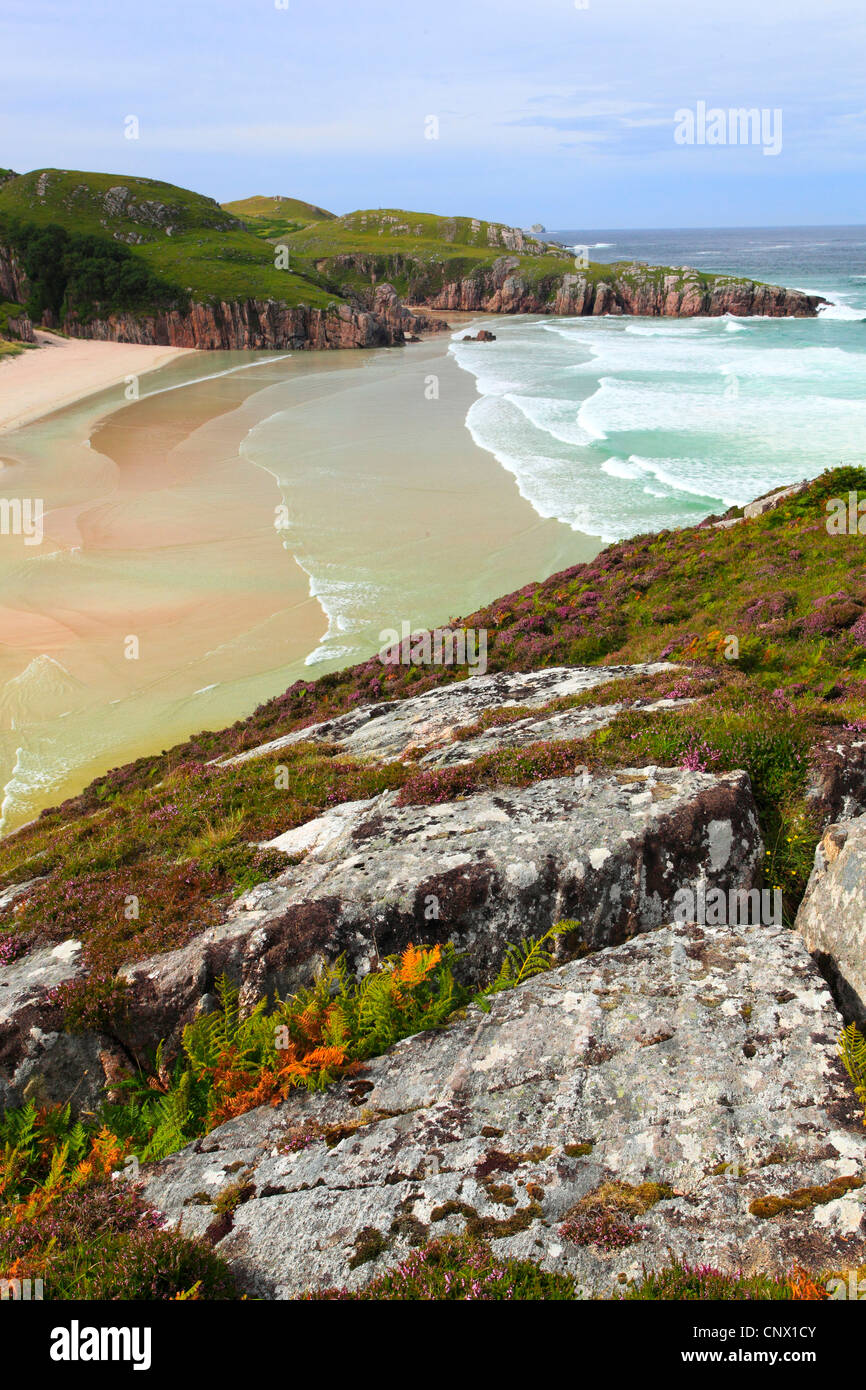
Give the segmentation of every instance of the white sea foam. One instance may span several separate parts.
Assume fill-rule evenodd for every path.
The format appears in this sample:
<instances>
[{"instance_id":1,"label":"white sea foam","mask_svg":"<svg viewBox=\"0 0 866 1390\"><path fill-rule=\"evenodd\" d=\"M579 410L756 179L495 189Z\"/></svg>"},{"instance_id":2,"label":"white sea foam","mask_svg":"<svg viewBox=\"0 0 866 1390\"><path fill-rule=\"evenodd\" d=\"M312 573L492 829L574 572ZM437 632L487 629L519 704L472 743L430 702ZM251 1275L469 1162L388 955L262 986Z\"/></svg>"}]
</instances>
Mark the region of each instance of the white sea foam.
<instances>
[{"instance_id":1,"label":"white sea foam","mask_svg":"<svg viewBox=\"0 0 866 1390\"><path fill-rule=\"evenodd\" d=\"M573 399L530 396L522 396L508 392L503 398L513 404L537 428L563 442L582 445L590 442L590 438L578 422L579 403Z\"/></svg>"},{"instance_id":2,"label":"white sea foam","mask_svg":"<svg viewBox=\"0 0 866 1390\"><path fill-rule=\"evenodd\" d=\"M350 655L358 649L354 646L345 644L346 637L359 630L360 625L356 617L353 621L353 609L357 608L359 598L363 599L363 586L356 583L314 574L308 557L303 561L295 554L295 561L308 577L310 596L316 599L327 621L327 626L319 645L306 656L304 665L309 666ZM337 637L344 639L342 643L336 642Z\"/></svg>"},{"instance_id":3,"label":"white sea foam","mask_svg":"<svg viewBox=\"0 0 866 1390\"><path fill-rule=\"evenodd\" d=\"M837 301L824 306L819 306L818 313L819 317L823 319L855 321L866 321L866 310L850 306Z\"/></svg>"},{"instance_id":4,"label":"white sea foam","mask_svg":"<svg viewBox=\"0 0 866 1390\"><path fill-rule=\"evenodd\" d=\"M612 477L632 480L640 477L643 470L633 460L626 460L614 455L602 461L601 467L603 472Z\"/></svg>"},{"instance_id":5,"label":"white sea foam","mask_svg":"<svg viewBox=\"0 0 866 1390\"><path fill-rule=\"evenodd\" d=\"M805 477L843 460L856 458L866 422L866 356L850 338L818 336L814 320L726 317L699 320L551 319L498 328L496 363L456 353L459 365L474 373L481 396L466 416L470 432L515 478L521 494L540 516L557 518L578 529L607 538L693 521L722 505L740 504L796 474Z\"/></svg>"},{"instance_id":6,"label":"white sea foam","mask_svg":"<svg viewBox=\"0 0 866 1390\"><path fill-rule=\"evenodd\" d=\"M661 323L648 323L640 321L627 322L625 329L626 334L639 337L666 338L676 340L702 333L711 322L707 320L685 319L675 319L671 318Z\"/></svg>"}]
</instances>

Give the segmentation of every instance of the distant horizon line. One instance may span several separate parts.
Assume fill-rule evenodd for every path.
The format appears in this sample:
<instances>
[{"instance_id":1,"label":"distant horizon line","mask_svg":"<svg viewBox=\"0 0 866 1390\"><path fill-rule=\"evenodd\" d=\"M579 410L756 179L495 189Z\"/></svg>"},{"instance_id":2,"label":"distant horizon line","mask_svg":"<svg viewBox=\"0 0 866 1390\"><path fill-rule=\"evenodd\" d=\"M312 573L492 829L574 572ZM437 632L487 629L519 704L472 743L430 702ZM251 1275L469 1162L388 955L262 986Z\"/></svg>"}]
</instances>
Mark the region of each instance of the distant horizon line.
<instances>
[{"instance_id":1,"label":"distant horizon line","mask_svg":"<svg viewBox=\"0 0 866 1390\"><path fill-rule=\"evenodd\" d=\"M784 223L762 224L709 224L698 226L625 226L554 228L545 229L546 234L555 235L578 230L589 232L622 232L651 231L655 232L676 231L692 232L700 231L817 231L834 229L839 230L866 230L866 223L841 223L830 222L815 224ZM525 231L530 229L520 228Z\"/></svg>"}]
</instances>

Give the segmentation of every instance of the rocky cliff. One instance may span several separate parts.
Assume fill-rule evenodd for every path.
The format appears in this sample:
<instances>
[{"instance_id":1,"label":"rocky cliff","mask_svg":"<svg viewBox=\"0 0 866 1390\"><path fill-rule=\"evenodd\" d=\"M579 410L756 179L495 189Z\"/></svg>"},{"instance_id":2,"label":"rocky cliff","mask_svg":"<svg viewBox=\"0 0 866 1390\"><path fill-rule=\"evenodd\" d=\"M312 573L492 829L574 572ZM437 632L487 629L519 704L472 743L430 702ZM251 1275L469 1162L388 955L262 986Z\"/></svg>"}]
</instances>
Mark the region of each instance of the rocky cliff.
<instances>
[{"instance_id":1,"label":"rocky cliff","mask_svg":"<svg viewBox=\"0 0 866 1390\"><path fill-rule=\"evenodd\" d=\"M823 300L817 296L737 278L704 276L695 271L664 271L654 267L618 265L602 272L559 273L530 281L516 256L501 256L463 278L442 283L405 256L391 257L388 270L407 285L406 297L416 307L407 309L390 282L376 283L375 257L347 254L332 259L331 274L350 277L340 291L344 300L323 308L254 298L189 303L188 307L150 313L119 313L85 320L70 315L58 323L48 314L44 326L58 328L72 337L204 349L340 349L391 346L422 333L446 331L448 324L424 314L423 309L494 313L550 313L563 316L618 314L685 317L720 314L813 317ZM0 245L0 298L22 303L28 296L27 280L14 253ZM22 313L16 336L32 339L32 328Z\"/></svg>"},{"instance_id":2,"label":"rocky cliff","mask_svg":"<svg viewBox=\"0 0 866 1390\"><path fill-rule=\"evenodd\" d=\"M115 341L204 349L333 349L381 347L399 344L418 333L444 331L448 325L404 308L390 284L378 285L370 310L337 303L325 309L301 305L290 307L276 301L246 300L213 304L193 303L188 308L149 315L121 314L83 322L68 317L59 325L69 336Z\"/></svg>"},{"instance_id":3,"label":"rocky cliff","mask_svg":"<svg viewBox=\"0 0 866 1390\"><path fill-rule=\"evenodd\" d=\"M708 276L692 270L668 271L637 265L616 265L598 275L568 272L552 282L530 283L521 272L517 257L499 257L492 266L427 295L420 286L411 296L414 302L438 309L498 313L551 313L564 316L616 314L681 317L735 315L815 317L822 297L734 277Z\"/></svg>"},{"instance_id":4,"label":"rocky cliff","mask_svg":"<svg viewBox=\"0 0 866 1390\"><path fill-rule=\"evenodd\" d=\"M57 321L48 313L43 326L60 329L71 337L203 349L326 349L379 347L398 344L419 333L444 331L448 325L404 307L392 286L384 282L371 291L368 308L337 302L324 309L300 304L292 307L275 300L247 299L233 302L191 303L188 307L151 314L121 313L85 321L73 316ZM15 252L0 244L0 300L23 303L30 293L26 277ZM32 324L22 310L17 337L33 342Z\"/></svg>"},{"instance_id":5,"label":"rocky cliff","mask_svg":"<svg viewBox=\"0 0 866 1390\"><path fill-rule=\"evenodd\" d=\"M27 296L28 290L23 270L14 252L0 243L0 299L15 302L22 302Z\"/></svg>"}]
</instances>

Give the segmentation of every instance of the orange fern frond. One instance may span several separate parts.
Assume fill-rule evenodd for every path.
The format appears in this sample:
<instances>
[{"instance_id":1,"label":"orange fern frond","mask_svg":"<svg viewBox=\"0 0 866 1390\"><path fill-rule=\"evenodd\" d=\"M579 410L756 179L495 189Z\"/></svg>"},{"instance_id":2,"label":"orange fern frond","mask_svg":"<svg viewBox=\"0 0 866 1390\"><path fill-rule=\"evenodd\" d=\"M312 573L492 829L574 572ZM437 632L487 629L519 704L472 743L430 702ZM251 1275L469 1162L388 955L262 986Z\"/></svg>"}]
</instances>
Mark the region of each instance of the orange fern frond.
<instances>
[{"instance_id":1,"label":"orange fern frond","mask_svg":"<svg viewBox=\"0 0 866 1390\"><path fill-rule=\"evenodd\" d=\"M402 954L400 963L396 968L393 975L395 981L411 986L421 983L441 961L441 948L438 944L428 950L415 948L411 941Z\"/></svg>"},{"instance_id":2,"label":"orange fern frond","mask_svg":"<svg viewBox=\"0 0 866 1390\"><path fill-rule=\"evenodd\" d=\"M346 1059L346 1051L344 1047L338 1046L322 1046L311 1051L304 1056L301 1062L307 1073L320 1070L330 1070L342 1067Z\"/></svg>"},{"instance_id":3,"label":"orange fern frond","mask_svg":"<svg viewBox=\"0 0 866 1390\"><path fill-rule=\"evenodd\" d=\"M829 1299L828 1291L823 1285L817 1284L809 1273L802 1266L795 1266L789 1279L792 1300L801 1301L823 1301Z\"/></svg>"}]
</instances>

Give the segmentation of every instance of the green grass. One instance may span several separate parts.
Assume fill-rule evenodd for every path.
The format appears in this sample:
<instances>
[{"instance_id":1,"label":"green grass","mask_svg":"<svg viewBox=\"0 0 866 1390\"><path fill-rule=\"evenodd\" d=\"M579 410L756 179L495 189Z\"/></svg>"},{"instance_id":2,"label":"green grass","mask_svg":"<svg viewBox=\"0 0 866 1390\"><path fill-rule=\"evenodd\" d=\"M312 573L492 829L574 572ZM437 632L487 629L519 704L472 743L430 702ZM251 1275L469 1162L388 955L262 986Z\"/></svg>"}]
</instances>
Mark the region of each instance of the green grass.
<instances>
[{"instance_id":1,"label":"green grass","mask_svg":"<svg viewBox=\"0 0 866 1390\"><path fill-rule=\"evenodd\" d=\"M154 1301L179 1299L233 1300L241 1297L226 1263L202 1240L189 1239L178 1231L160 1229L162 1219L127 1182L116 1182L63 1193L47 1208L5 1219L0 1212L0 1274L7 1277L43 1279L45 1300L119 1300Z\"/></svg>"},{"instance_id":2,"label":"green grass","mask_svg":"<svg viewBox=\"0 0 866 1390\"><path fill-rule=\"evenodd\" d=\"M270 197L258 195L249 198L223 203L222 208L234 216L246 221L258 221L285 220L304 225L310 222L335 220L335 214L303 200L288 197L276 196Z\"/></svg>"},{"instance_id":3,"label":"green grass","mask_svg":"<svg viewBox=\"0 0 866 1390\"><path fill-rule=\"evenodd\" d=\"M45 169L20 176L0 185L0 212L35 226L59 225L72 232L121 239L156 274L198 300L276 299L289 303L323 307L335 297L291 270L275 270L273 249L211 199L167 183L138 177ZM121 188L128 190L130 197L122 202L114 191Z\"/></svg>"},{"instance_id":4,"label":"green grass","mask_svg":"<svg viewBox=\"0 0 866 1390\"><path fill-rule=\"evenodd\" d=\"M409 1252L397 1266L377 1276L359 1291L349 1292L345 1287L310 1291L303 1300L358 1301L501 1301L571 1301L578 1297L575 1280L570 1276L545 1271L533 1261L494 1254L486 1243L469 1237L446 1236Z\"/></svg>"},{"instance_id":5,"label":"green grass","mask_svg":"<svg viewBox=\"0 0 866 1390\"><path fill-rule=\"evenodd\" d=\"M450 1236L420 1244L395 1266L374 1277L361 1288L351 1292L346 1287L314 1290L303 1295L304 1301L573 1301L587 1297L572 1275L546 1271L535 1261L494 1253L487 1242L467 1236ZM608 1299L628 1301L782 1301L827 1299L824 1276L811 1277L798 1269L789 1276L729 1274L709 1266L691 1266L677 1261L609 1293ZM378 1232L380 1242L370 1242L371 1251L379 1253L389 1244Z\"/></svg>"},{"instance_id":6,"label":"green grass","mask_svg":"<svg viewBox=\"0 0 866 1390\"><path fill-rule=\"evenodd\" d=\"M516 256L517 273L532 292L551 305L564 275L575 271L572 252L529 236L524 252L509 250L510 230L502 224L466 217L446 217L397 209L358 211L338 217L299 199L254 197L219 206L214 200L170 184L134 176L43 169L0 182L0 214L40 227L54 224L76 233L107 237L125 244L156 276L197 301L232 301L254 298L319 307L348 300L366 305L374 285L388 279L402 296L420 303L438 293L445 283L486 274L500 256ZM640 276L657 280L674 273L668 269L591 264L582 272L591 282ZM285 243L291 253L288 269L275 268L273 242ZM717 277L699 275L702 286L709 287Z\"/></svg>"}]
</instances>

